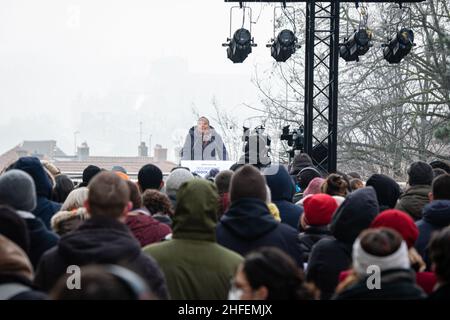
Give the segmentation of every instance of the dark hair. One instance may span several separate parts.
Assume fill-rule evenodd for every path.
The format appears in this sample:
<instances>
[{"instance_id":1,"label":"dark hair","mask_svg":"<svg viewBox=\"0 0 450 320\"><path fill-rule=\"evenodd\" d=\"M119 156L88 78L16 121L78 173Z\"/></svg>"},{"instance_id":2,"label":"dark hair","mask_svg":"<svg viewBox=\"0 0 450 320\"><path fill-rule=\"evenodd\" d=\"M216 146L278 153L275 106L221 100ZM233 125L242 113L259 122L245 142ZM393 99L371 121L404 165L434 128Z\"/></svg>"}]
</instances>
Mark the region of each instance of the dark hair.
<instances>
[{"instance_id":1,"label":"dark hair","mask_svg":"<svg viewBox=\"0 0 450 320\"><path fill-rule=\"evenodd\" d=\"M431 240L428 248L429 254L431 260L435 265L435 272L438 277L447 284L450 283L450 226L447 227L436 233L434 235Z\"/></svg>"},{"instance_id":2,"label":"dark hair","mask_svg":"<svg viewBox=\"0 0 450 320\"><path fill-rule=\"evenodd\" d=\"M259 199L265 202L267 197L267 193L266 180L257 168L251 165L247 164L241 168L236 171L233 175L230 182L230 199L232 203L242 198L254 198Z\"/></svg>"},{"instance_id":3,"label":"dark hair","mask_svg":"<svg viewBox=\"0 0 450 320\"><path fill-rule=\"evenodd\" d=\"M6 237L20 247L24 252L28 254L30 242L29 237L28 229L26 223L23 218L19 216L15 210L11 207L6 205L0 205L0 234Z\"/></svg>"},{"instance_id":4,"label":"dark hair","mask_svg":"<svg viewBox=\"0 0 450 320\"><path fill-rule=\"evenodd\" d=\"M167 195L159 191L155 190L146 190L142 195L142 201L144 206L153 214L161 213L166 215L173 216L173 208L170 200Z\"/></svg>"},{"instance_id":5,"label":"dark hair","mask_svg":"<svg viewBox=\"0 0 450 320\"><path fill-rule=\"evenodd\" d=\"M436 200L450 200L450 174L442 174L435 178L432 183L432 189L433 199Z\"/></svg>"},{"instance_id":6,"label":"dark hair","mask_svg":"<svg viewBox=\"0 0 450 320\"><path fill-rule=\"evenodd\" d=\"M74 185L71 179L66 175L61 174L57 176L56 175L55 180L56 184L53 190L52 198L54 202L62 203L65 201L70 192L74 189Z\"/></svg>"},{"instance_id":7,"label":"dark hair","mask_svg":"<svg viewBox=\"0 0 450 320\"><path fill-rule=\"evenodd\" d=\"M320 173L316 168L312 167L307 167L303 169L297 174L296 178L301 189L303 191L307 188L309 184L314 178L318 177L322 177Z\"/></svg>"},{"instance_id":8,"label":"dark hair","mask_svg":"<svg viewBox=\"0 0 450 320\"><path fill-rule=\"evenodd\" d=\"M262 247L248 254L243 263L243 270L250 285L255 290L264 285L268 290L268 295L267 300L299 300L312 299L313 295L305 285L303 273L297 266L292 258L278 248L270 247Z\"/></svg>"},{"instance_id":9,"label":"dark hair","mask_svg":"<svg viewBox=\"0 0 450 320\"><path fill-rule=\"evenodd\" d=\"M138 209L142 207L142 198L139 190L136 184L133 182L129 180L126 180L126 182L129 188L130 192L130 197L129 201L131 201L133 206L132 210L134 210Z\"/></svg>"},{"instance_id":10,"label":"dark hair","mask_svg":"<svg viewBox=\"0 0 450 320\"><path fill-rule=\"evenodd\" d=\"M233 171L229 170L224 170L217 174L214 181L218 189L219 196L220 195L229 192L231 179L233 174Z\"/></svg>"},{"instance_id":11,"label":"dark hair","mask_svg":"<svg viewBox=\"0 0 450 320\"><path fill-rule=\"evenodd\" d=\"M88 194L89 212L91 216L107 216L113 218L119 218L123 213L125 207L128 203L130 198L130 191L125 181L113 172L104 171L96 175L91 181L88 186L89 190Z\"/></svg>"},{"instance_id":12,"label":"dark hair","mask_svg":"<svg viewBox=\"0 0 450 320\"><path fill-rule=\"evenodd\" d=\"M378 257L382 257L390 255L398 250L403 240L402 236L396 231L390 228L381 227L383 228L377 228L367 229L362 232L360 236L361 247L368 253Z\"/></svg>"},{"instance_id":13,"label":"dark hair","mask_svg":"<svg viewBox=\"0 0 450 320\"><path fill-rule=\"evenodd\" d=\"M138 175L138 182L142 192L148 189L154 189L158 190L161 186L161 182L163 181L163 174L161 170L156 166L152 164L149 164L145 165L139 170Z\"/></svg>"},{"instance_id":14,"label":"dark hair","mask_svg":"<svg viewBox=\"0 0 450 320\"><path fill-rule=\"evenodd\" d=\"M322 185L322 192L323 192L332 196L346 196L348 188L348 184L344 177L338 174L332 173L327 178Z\"/></svg>"},{"instance_id":15,"label":"dark hair","mask_svg":"<svg viewBox=\"0 0 450 320\"><path fill-rule=\"evenodd\" d=\"M101 169L98 167L94 165L89 165L83 170L82 177L82 181L79 185L79 187L86 187L95 176L96 175L101 172Z\"/></svg>"},{"instance_id":16,"label":"dark hair","mask_svg":"<svg viewBox=\"0 0 450 320\"><path fill-rule=\"evenodd\" d=\"M434 168L433 171L434 178L438 177L438 176L443 174L447 174L447 173L444 169L438 168Z\"/></svg>"},{"instance_id":17,"label":"dark hair","mask_svg":"<svg viewBox=\"0 0 450 320\"><path fill-rule=\"evenodd\" d=\"M92 265L80 268L80 289L70 290L67 285L67 280L70 275L63 276L57 283L50 294L51 298L55 300L135 300L155 298L151 293L145 281L136 273L126 268L115 265Z\"/></svg>"}]
</instances>

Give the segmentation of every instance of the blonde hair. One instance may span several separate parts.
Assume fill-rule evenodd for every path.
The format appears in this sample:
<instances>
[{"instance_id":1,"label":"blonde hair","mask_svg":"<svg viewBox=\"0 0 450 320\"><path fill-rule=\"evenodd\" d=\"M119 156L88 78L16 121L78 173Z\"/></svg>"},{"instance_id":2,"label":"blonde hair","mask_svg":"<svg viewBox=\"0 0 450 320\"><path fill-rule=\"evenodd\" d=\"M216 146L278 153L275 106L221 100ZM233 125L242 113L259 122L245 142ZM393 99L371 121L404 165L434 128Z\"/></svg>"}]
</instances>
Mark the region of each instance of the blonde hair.
<instances>
[{"instance_id":1,"label":"blonde hair","mask_svg":"<svg viewBox=\"0 0 450 320\"><path fill-rule=\"evenodd\" d=\"M80 208L84 206L84 202L88 199L88 191L89 191L87 187L81 187L71 191L61 207L61 211L72 211L72 210Z\"/></svg>"}]
</instances>

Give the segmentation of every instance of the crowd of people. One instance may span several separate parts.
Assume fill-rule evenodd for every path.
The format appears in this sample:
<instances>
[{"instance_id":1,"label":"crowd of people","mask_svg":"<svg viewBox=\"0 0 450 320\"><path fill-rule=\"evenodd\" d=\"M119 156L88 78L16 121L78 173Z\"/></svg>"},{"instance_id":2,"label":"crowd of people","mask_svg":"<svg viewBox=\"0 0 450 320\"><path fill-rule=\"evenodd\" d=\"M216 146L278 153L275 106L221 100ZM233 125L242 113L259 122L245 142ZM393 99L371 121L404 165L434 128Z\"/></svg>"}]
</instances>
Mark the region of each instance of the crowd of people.
<instances>
[{"instance_id":1,"label":"crowd of people","mask_svg":"<svg viewBox=\"0 0 450 320\"><path fill-rule=\"evenodd\" d=\"M236 164L230 170L210 172L206 178L202 178L183 167L175 167L166 178L157 166L149 163L140 169L136 181L132 181L123 167L101 168L90 164L83 172L82 182L77 184L50 163L34 157L23 157L4 169L0 176L0 300L77 300L140 299L295 300L420 299L450 299L450 166L443 160L439 166L421 161L410 163L406 188L402 188L392 177L378 173L364 179L357 172L324 174L314 166L308 155L298 154L289 168L274 163L268 168Z\"/></svg>"}]
</instances>

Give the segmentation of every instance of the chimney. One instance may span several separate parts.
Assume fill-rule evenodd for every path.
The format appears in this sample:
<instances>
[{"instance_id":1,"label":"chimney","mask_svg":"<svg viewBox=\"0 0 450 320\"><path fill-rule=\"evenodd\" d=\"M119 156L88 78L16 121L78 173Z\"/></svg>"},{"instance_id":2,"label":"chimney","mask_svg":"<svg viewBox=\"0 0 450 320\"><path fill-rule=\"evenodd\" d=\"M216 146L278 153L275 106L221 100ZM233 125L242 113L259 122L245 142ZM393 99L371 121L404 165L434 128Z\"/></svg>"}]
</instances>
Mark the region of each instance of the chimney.
<instances>
[{"instance_id":1,"label":"chimney","mask_svg":"<svg viewBox=\"0 0 450 320\"><path fill-rule=\"evenodd\" d=\"M146 142L141 142L139 146L138 147L138 156L141 157L148 157L148 148L145 143Z\"/></svg>"},{"instance_id":2,"label":"chimney","mask_svg":"<svg viewBox=\"0 0 450 320\"><path fill-rule=\"evenodd\" d=\"M167 148L162 148L162 146L158 144L157 144L154 149L154 161L159 162L168 160L167 159Z\"/></svg>"},{"instance_id":3,"label":"chimney","mask_svg":"<svg viewBox=\"0 0 450 320\"><path fill-rule=\"evenodd\" d=\"M88 157L89 159L89 148L86 142L83 142L81 146L77 148L77 154L78 160L83 161L83 160L87 160Z\"/></svg>"}]
</instances>

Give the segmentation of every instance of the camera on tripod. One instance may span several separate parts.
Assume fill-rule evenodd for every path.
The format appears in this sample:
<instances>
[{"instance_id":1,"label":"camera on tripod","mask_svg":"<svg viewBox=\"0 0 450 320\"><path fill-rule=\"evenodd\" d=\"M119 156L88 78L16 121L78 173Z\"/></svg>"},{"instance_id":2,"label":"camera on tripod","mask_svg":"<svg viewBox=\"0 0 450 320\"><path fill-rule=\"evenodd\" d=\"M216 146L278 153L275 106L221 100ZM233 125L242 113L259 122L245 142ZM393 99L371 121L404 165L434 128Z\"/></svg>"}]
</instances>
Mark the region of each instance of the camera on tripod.
<instances>
[{"instance_id":1,"label":"camera on tripod","mask_svg":"<svg viewBox=\"0 0 450 320\"><path fill-rule=\"evenodd\" d=\"M296 153L302 153L304 148L304 126L302 125L297 129L290 131L290 125L288 125L282 128L282 134L280 138L283 141L287 141L288 147L292 147L288 152L290 158L294 157Z\"/></svg>"}]
</instances>

